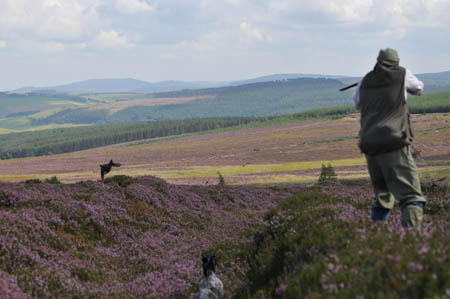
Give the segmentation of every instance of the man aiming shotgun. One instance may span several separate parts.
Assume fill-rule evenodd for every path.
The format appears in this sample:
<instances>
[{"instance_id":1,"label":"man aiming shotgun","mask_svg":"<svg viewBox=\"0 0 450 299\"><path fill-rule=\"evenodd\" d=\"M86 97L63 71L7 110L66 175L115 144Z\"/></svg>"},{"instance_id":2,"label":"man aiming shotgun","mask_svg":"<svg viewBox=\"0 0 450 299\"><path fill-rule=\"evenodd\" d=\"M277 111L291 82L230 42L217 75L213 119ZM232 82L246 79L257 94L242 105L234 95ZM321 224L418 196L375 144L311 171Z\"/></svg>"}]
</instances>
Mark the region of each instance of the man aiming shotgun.
<instances>
[{"instance_id":1,"label":"man aiming shotgun","mask_svg":"<svg viewBox=\"0 0 450 299\"><path fill-rule=\"evenodd\" d=\"M388 48L380 50L375 67L361 81L345 89L357 86L353 96L354 105L361 113L359 141L359 149L366 155L367 165L375 195L371 208L371 220L376 221L387 221L391 210L394 206L395 199L399 200L401 211L402 223L403 227L411 227L420 228L423 220L423 208L425 204L425 200L422 194L417 168L411 153L410 147L413 137L409 116L407 102L407 92L416 95L422 95L424 84L408 70L399 65L399 57L396 50Z\"/></svg>"}]
</instances>

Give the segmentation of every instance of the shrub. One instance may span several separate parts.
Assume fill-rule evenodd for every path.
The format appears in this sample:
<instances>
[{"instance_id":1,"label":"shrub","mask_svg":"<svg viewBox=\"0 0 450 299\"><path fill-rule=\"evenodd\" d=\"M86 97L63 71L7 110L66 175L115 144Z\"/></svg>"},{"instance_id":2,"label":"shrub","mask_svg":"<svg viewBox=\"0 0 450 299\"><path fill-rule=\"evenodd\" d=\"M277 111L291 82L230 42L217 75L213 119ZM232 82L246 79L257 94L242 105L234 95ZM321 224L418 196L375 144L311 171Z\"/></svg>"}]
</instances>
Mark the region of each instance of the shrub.
<instances>
[{"instance_id":1,"label":"shrub","mask_svg":"<svg viewBox=\"0 0 450 299\"><path fill-rule=\"evenodd\" d=\"M340 189L346 193L357 192L357 189L336 183L323 189L324 194L316 187L307 192L300 193L281 203L266 215L267 224L255 237L254 244L241 253L248 266L247 281L239 291L235 294L234 298L426 298L447 298L450 294L450 260L444 252L448 252L450 243L448 210L442 209L439 216L427 214L426 222L422 232L402 229L397 209L388 224L371 222L368 218L367 207L358 207L355 195L338 199L333 197L333 190ZM438 195L441 191L436 189L429 201L430 205L442 204L447 195ZM444 188L442 192L449 191Z\"/></svg>"},{"instance_id":2,"label":"shrub","mask_svg":"<svg viewBox=\"0 0 450 299\"><path fill-rule=\"evenodd\" d=\"M54 176L50 178L46 178L45 181L50 184L61 184L61 183L56 176Z\"/></svg>"},{"instance_id":3,"label":"shrub","mask_svg":"<svg viewBox=\"0 0 450 299\"><path fill-rule=\"evenodd\" d=\"M221 173L219 172L217 172L217 173L219 177L218 185L220 186L224 186L225 184L225 180Z\"/></svg>"},{"instance_id":4,"label":"shrub","mask_svg":"<svg viewBox=\"0 0 450 299\"><path fill-rule=\"evenodd\" d=\"M135 181L135 179L129 176L125 175L116 175L112 177L105 179L104 182L105 184L116 183L120 186L122 187L126 187L134 183Z\"/></svg>"},{"instance_id":5,"label":"shrub","mask_svg":"<svg viewBox=\"0 0 450 299\"><path fill-rule=\"evenodd\" d=\"M23 183L28 184L39 184L43 182L39 179L30 179L28 180L27 180Z\"/></svg>"},{"instance_id":6,"label":"shrub","mask_svg":"<svg viewBox=\"0 0 450 299\"><path fill-rule=\"evenodd\" d=\"M318 181L319 184L325 184L336 180L337 178L337 176L332 165L329 163L326 167L323 163L322 165L321 172Z\"/></svg>"}]
</instances>

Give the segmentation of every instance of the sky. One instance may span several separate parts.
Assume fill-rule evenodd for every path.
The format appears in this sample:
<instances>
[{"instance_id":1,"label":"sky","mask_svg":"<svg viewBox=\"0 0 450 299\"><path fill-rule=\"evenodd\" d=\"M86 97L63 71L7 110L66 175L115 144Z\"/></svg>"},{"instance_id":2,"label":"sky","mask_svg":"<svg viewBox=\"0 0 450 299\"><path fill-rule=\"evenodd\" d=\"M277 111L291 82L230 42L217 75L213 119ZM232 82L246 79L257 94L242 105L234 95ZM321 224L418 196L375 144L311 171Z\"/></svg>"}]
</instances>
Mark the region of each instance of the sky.
<instances>
[{"instance_id":1,"label":"sky","mask_svg":"<svg viewBox=\"0 0 450 299\"><path fill-rule=\"evenodd\" d=\"M246 79L267 75L285 73L302 73L361 76L372 69L380 49L390 47L398 50L401 64L415 73L450 71L450 0L72 0L0 0L0 92L26 86L44 87L97 78L132 78L152 82L168 80L199 81L226 81Z\"/></svg>"}]
</instances>

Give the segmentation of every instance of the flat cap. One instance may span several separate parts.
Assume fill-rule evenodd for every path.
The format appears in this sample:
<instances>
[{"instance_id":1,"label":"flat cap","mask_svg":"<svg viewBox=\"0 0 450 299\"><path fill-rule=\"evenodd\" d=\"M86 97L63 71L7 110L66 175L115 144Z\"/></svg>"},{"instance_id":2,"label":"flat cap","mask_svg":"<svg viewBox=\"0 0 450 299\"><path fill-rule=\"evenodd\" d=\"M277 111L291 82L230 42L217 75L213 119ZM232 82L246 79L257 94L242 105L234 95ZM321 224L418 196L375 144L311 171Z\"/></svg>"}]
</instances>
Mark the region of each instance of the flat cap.
<instances>
[{"instance_id":1,"label":"flat cap","mask_svg":"<svg viewBox=\"0 0 450 299\"><path fill-rule=\"evenodd\" d=\"M398 63L399 61L399 56L396 50L391 48L387 48L385 49L381 49L379 52L377 59L378 62L391 62Z\"/></svg>"}]
</instances>

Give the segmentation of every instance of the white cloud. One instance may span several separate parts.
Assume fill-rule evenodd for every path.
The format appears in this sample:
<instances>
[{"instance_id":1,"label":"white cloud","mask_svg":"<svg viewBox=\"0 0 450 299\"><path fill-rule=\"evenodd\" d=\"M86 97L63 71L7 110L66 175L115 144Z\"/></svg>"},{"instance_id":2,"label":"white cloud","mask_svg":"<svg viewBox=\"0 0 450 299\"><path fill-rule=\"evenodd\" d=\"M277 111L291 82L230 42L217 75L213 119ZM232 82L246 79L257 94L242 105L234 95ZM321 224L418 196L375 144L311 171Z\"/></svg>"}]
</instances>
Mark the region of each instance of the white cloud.
<instances>
[{"instance_id":1,"label":"white cloud","mask_svg":"<svg viewBox=\"0 0 450 299\"><path fill-rule=\"evenodd\" d=\"M387 25L400 23L401 24L424 24L424 20L438 24L444 25L449 23L450 1L446 0L339 0L317 0L313 1L299 0L270 0L267 5L267 13L275 14L278 19L273 21L279 23L283 17L288 15L293 17L297 16L296 22L301 23L310 22L319 22L333 23L337 22L358 23L370 23L374 22L382 25L387 23ZM306 18L311 15L313 18Z\"/></svg>"},{"instance_id":2,"label":"white cloud","mask_svg":"<svg viewBox=\"0 0 450 299\"><path fill-rule=\"evenodd\" d=\"M372 16L370 14L370 9L373 5L373 0L335 0L333 1L321 0L313 2L317 4L317 9L333 16L337 21L344 22L364 22L372 19Z\"/></svg>"},{"instance_id":3,"label":"white cloud","mask_svg":"<svg viewBox=\"0 0 450 299\"><path fill-rule=\"evenodd\" d=\"M234 30L230 29L218 31L213 31L205 34L198 39L194 40L185 40L180 43L177 48L185 50L190 49L201 52L210 52L214 51L219 52L231 52L237 49L242 50L242 47L246 48L253 43L260 42L268 43L272 42L272 36L265 33L260 29L246 21L244 21L239 24L239 30Z\"/></svg>"},{"instance_id":4,"label":"white cloud","mask_svg":"<svg viewBox=\"0 0 450 299\"><path fill-rule=\"evenodd\" d=\"M87 48L87 43L82 42L80 43L76 43L71 46L71 48L78 50L83 50Z\"/></svg>"},{"instance_id":5,"label":"white cloud","mask_svg":"<svg viewBox=\"0 0 450 299\"><path fill-rule=\"evenodd\" d=\"M426 25L433 27L449 27L450 23L450 17L449 19L450 9L450 1L446 0L422 0L425 8L426 20Z\"/></svg>"},{"instance_id":6,"label":"white cloud","mask_svg":"<svg viewBox=\"0 0 450 299\"><path fill-rule=\"evenodd\" d=\"M44 51L53 52L57 52L64 51L66 47L65 46L63 43L57 42L45 42L47 43L43 43L43 47Z\"/></svg>"},{"instance_id":7,"label":"white cloud","mask_svg":"<svg viewBox=\"0 0 450 299\"><path fill-rule=\"evenodd\" d=\"M144 0L116 0L116 9L120 12L131 13L129 14L141 12L152 11L154 10L154 7L148 3Z\"/></svg>"},{"instance_id":8,"label":"white cloud","mask_svg":"<svg viewBox=\"0 0 450 299\"><path fill-rule=\"evenodd\" d=\"M426 65L427 71L433 71L431 64L445 68L449 63L447 35L450 30L450 0L0 0L0 60L30 69L29 77L34 76L40 78L42 67L30 72L32 63L49 59L49 64L54 63L54 57L69 61L76 61L80 69L88 74L91 69L101 69L105 65L121 65L115 70L142 71L142 60L152 71L149 75L173 72L175 78L182 64L185 73L196 72L199 79L204 71L213 76L210 66L216 63L222 65L221 76L233 77L237 73L271 70L309 72L324 70L328 72L357 74L372 64L379 48L390 46L398 49L402 57L415 56L410 60L420 62L422 53L438 58ZM118 62L116 52L104 50L112 48L126 49L129 54ZM368 64L360 63L366 56ZM154 72L156 66L161 66L161 70ZM348 64L356 58L357 64ZM54 70L62 67L55 63ZM272 57L271 62L263 58ZM12 78L4 77L12 82Z\"/></svg>"},{"instance_id":9,"label":"white cloud","mask_svg":"<svg viewBox=\"0 0 450 299\"><path fill-rule=\"evenodd\" d=\"M110 31L102 31L97 35L93 41L93 45L98 48L124 48L132 46L126 36L122 35L116 31L112 30Z\"/></svg>"},{"instance_id":10,"label":"white cloud","mask_svg":"<svg viewBox=\"0 0 450 299\"><path fill-rule=\"evenodd\" d=\"M210 51L217 49L219 45L223 41L224 37L224 33L215 32L211 32L206 34L199 39L194 41L182 41L179 46L182 49L194 49L194 50L203 52Z\"/></svg>"},{"instance_id":11,"label":"white cloud","mask_svg":"<svg viewBox=\"0 0 450 299\"><path fill-rule=\"evenodd\" d=\"M0 3L0 32L9 35L50 39L70 39L79 38L88 32L91 26L100 23L96 10L102 0L2 0Z\"/></svg>"},{"instance_id":12,"label":"white cloud","mask_svg":"<svg viewBox=\"0 0 450 299\"><path fill-rule=\"evenodd\" d=\"M29 51L31 48L33 54L36 55L48 53L61 52L71 47L71 44L66 44L61 42L49 41L39 41L32 39L23 39L9 43L9 47L22 51Z\"/></svg>"},{"instance_id":13,"label":"white cloud","mask_svg":"<svg viewBox=\"0 0 450 299\"><path fill-rule=\"evenodd\" d=\"M246 21L242 21L239 26L240 30L240 36L242 41L247 42L258 41L262 41L271 42L273 38L269 35L265 34L258 28L252 25Z\"/></svg>"},{"instance_id":14,"label":"white cloud","mask_svg":"<svg viewBox=\"0 0 450 299\"><path fill-rule=\"evenodd\" d=\"M241 4L241 1L239 0L225 0L225 2L233 5L237 5L236 6Z\"/></svg>"},{"instance_id":15,"label":"white cloud","mask_svg":"<svg viewBox=\"0 0 450 299\"><path fill-rule=\"evenodd\" d=\"M282 18L288 15L297 23L319 23L323 22L327 23L342 22L352 23L357 22L365 22L370 20L374 17L370 14L370 10L373 5L373 0L317 0L313 1L285 0L271 0L268 4L268 9L278 17L278 22L282 21ZM385 0L376 0L380 2Z\"/></svg>"}]
</instances>

